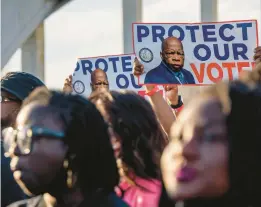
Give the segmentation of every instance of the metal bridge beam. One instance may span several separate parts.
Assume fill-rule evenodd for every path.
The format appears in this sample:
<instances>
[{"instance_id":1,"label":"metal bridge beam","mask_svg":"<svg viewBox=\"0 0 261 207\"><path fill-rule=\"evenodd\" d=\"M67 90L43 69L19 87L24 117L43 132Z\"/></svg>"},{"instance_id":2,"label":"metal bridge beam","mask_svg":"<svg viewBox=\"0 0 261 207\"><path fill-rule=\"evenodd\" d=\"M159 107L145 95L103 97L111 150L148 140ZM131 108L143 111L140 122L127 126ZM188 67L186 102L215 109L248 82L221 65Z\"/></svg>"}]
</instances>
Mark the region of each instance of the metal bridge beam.
<instances>
[{"instance_id":1,"label":"metal bridge beam","mask_svg":"<svg viewBox=\"0 0 261 207\"><path fill-rule=\"evenodd\" d=\"M2 0L1 3L1 41L1 68L3 68L7 63L16 50L21 47L24 42L33 34L35 30L48 16L59 8L71 0L8 0Z\"/></svg>"},{"instance_id":2,"label":"metal bridge beam","mask_svg":"<svg viewBox=\"0 0 261 207\"><path fill-rule=\"evenodd\" d=\"M45 64L44 57L44 29L44 23L41 23L32 34L23 44L21 49L22 53L21 55L22 63L22 71L27 72L33 74L39 78L43 81L44 81Z\"/></svg>"}]
</instances>

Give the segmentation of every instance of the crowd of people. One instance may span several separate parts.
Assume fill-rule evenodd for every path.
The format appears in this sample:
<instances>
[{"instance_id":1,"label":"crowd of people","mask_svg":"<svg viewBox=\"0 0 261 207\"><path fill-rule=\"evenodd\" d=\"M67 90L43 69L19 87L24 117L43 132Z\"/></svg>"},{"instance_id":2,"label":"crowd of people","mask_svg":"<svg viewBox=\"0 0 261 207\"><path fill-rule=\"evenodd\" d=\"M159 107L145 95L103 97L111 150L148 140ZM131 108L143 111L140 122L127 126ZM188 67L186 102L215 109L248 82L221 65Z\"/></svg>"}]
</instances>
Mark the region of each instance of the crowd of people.
<instances>
[{"instance_id":1,"label":"crowd of people","mask_svg":"<svg viewBox=\"0 0 261 207\"><path fill-rule=\"evenodd\" d=\"M157 85L146 85L146 95L150 97L150 101L132 91L111 91L106 73L98 68L92 72L90 85L92 92L89 97L72 94L72 75L66 79L62 91L49 90L36 76L23 72L9 72L1 78L1 169L2 191L1 206L64 207L172 207L178 206L189 207L260 207L259 189L261 185L261 164L259 160L261 154L261 47L257 47L254 54L255 67L253 71L242 74L238 80L227 82L220 82L206 89L184 106L176 85L165 85L166 99L162 96ZM144 68L136 58L132 73L137 76L143 73Z\"/></svg>"}]
</instances>

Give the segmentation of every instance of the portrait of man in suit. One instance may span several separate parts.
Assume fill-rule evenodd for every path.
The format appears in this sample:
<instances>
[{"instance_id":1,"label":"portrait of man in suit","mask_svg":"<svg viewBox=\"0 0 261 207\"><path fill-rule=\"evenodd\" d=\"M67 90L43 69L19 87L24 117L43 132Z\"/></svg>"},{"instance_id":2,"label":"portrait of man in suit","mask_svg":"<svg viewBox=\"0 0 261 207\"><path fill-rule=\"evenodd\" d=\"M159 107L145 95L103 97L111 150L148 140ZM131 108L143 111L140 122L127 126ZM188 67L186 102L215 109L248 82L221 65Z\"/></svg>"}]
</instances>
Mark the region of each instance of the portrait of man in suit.
<instances>
[{"instance_id":1,"label":"portrait of man in suit","mask_svg":"<svg viewBox=\"0 0 261 207\"><path fill-rule=\"evenodd\" d=\"M146 73L144 84L195 84L195 80L191 72L183 68L184 65L185 55L182 42L177 38L175 37L169 37L165 39L162 41L160 56L162 60L160 64L155 68Z\"/></svg>"}]
</instances>

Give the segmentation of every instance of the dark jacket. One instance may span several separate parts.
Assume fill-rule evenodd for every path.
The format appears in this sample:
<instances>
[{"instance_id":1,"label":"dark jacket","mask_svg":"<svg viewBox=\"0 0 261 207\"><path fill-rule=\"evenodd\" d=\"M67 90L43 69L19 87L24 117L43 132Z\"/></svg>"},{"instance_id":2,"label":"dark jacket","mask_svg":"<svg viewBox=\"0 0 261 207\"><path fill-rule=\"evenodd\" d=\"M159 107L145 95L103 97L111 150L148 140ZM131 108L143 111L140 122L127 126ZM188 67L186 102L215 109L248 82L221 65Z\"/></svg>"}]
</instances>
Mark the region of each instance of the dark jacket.
<instances>
[{"instance_id":1,"label":"dark jacket","mask_svg":"<svg viewBox=\"0 0 261 207\"><path fill-rule=\"evenodd\" d=\"M161 62L161 64L155 68L149 71L146 75L144 83L147 84L181 84L177 78L175 76L173 71L169 68L167 66L164 62ZM183 68L180 70L184 77L184 79L187 83L185 84L195 84L195 80L191 72Z\"/></svg>"},{"instance_id":2,"label":"dark jacket","mask_svg":"<svg viewBox=\"0 0 261 207\"><path fill-rule=\"evenodd\" d=\"M16 201L21 200L26 198L25 195L16 182L13 177L13 174L11 170L10 169L10 158L6 158L4 155L4 151L2 141L1 142L1 195L1 206L4 207Z\"/></svg>"},{"instance_id":3,"label":"dark jacket","mask_svg":"<svg viewBox=\"0 0 261 207\"><path fill-rule=\"evenodd\" d=\"M108 196L101 197L98 201L95 202L95 204L91 204L87 201L89 200L84 201L83 203L78 206L81 207L128 207L128 205L113 193ZM42 195L34 197L33 198L20 201L14 203L8 206L9 207L45 207L47 206L44 200Z\"/></svg>"}]
</instances>

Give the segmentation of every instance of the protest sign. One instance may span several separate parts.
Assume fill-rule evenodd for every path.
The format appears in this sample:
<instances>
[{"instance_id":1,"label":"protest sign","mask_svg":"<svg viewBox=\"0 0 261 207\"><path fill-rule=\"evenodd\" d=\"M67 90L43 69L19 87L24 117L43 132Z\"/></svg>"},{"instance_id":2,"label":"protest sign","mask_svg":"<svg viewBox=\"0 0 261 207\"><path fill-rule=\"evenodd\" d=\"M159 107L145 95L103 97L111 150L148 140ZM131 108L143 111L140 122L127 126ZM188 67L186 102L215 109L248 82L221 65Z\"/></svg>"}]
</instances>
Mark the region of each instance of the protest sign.
<instances>
[{"instance_id":1,"label":"protest sign","mask_svg":"<svg viewBox=\"0 0 261 207\"><path fill-rule=\"evenodd\" d=\"M73 94L79 94L83 95L87 97L90 95L91 91L90 82L91 84L91 74L95 69L99 68L106 72L108 78L109 86L110 90L124 90L122 89L132 90L136 92L141 96L145 96L145 90L143 86L138 85L138 81L136 77L132 74L133 63L135 58L134 54L128 54L124 55L115 55L94 57L84 58L80 58L78 59L76 68L73 74L72 84L73 88Z\"/></svg>"},{"instance_id":2,"label":"protest sign","mask_svg":"<svg viewBox=\"0 0 261 207\"><path fill-rule=\"evenodd\" d=\"M242 70L252 70L254 64L253 60L254 50L258 43L257 24L257 20L246 20L242 21L237 21L210 23L143 23L133 23L133 44L135 53L145 68L145 73L139 77L138 84L189 84L206 85L215 83L221 80L233 80L238 78L239 74Z\"/></svg>"},{"instance_id":3,"label":"protest sign","mask_svg":"<svg viewBox=\"0 0 261 207\"><path fill-rule=\"evenodd\" d=\"M84 58L80 58L78 59L76 68L73 75L73 89L75 93L84 95L89 96L91 89L90 85L91 81L91 74L95 69L99 68L106 72L108 78L110 90L114 90L125 89L137 91L143 87L138 85L136 77L132 74L132 65L135 56L132 54L127 54L125 55L118 55L104 56Z\"/></svg>"}]
</instances>

